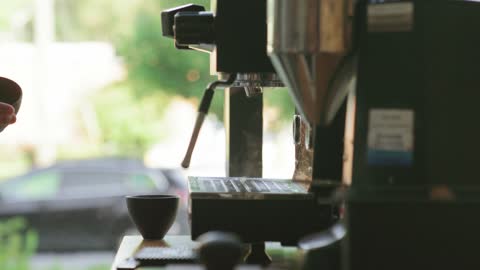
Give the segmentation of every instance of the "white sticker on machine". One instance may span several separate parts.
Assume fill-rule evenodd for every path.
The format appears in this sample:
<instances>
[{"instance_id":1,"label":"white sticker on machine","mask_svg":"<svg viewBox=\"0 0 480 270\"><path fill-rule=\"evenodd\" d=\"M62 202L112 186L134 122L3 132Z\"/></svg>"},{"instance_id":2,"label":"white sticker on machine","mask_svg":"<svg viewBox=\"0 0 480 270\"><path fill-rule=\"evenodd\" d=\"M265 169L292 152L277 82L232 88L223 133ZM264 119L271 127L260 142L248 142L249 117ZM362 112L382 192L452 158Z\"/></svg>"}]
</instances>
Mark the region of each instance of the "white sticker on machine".
<instances>
[{"instance_id":1,"label":"white sticker on machine","mask_svg":"<svg viewBox=\"0 0 480 270\"><path fill-rule=\"evenodd\" d=\"M369 114L368 139L368 164L382 166L411 166L413 162L414 136L414 114L413 110L399 109L370 109Z\"/></svg>"}]
</instances>

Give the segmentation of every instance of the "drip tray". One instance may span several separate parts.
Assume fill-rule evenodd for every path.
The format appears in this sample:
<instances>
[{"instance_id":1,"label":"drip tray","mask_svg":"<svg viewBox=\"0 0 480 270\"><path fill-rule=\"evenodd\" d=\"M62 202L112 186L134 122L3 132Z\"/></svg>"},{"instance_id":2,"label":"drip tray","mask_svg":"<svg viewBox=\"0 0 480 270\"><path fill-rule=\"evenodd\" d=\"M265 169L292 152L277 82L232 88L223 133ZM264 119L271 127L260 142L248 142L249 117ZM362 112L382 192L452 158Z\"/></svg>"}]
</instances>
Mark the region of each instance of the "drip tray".
<instances>
[{"instance_id":1,"label":"drip tray","mask_svg":"<svg viewBox=\"0 0 480 270\"><path fill-rule=\"evenodd\" d=\"M219 231L232 232L240 236L244 242L255 242L274 241L294 245L302 237L308 234L320 231L330 226L334 220L334 210L332 204L317 204L313 194L308 192L305 186L291 180L236 177L189 177L190 202L189 209L191 220L192 238L195 239L202 234L209 231Z\"/></svg>"}]
</instances>

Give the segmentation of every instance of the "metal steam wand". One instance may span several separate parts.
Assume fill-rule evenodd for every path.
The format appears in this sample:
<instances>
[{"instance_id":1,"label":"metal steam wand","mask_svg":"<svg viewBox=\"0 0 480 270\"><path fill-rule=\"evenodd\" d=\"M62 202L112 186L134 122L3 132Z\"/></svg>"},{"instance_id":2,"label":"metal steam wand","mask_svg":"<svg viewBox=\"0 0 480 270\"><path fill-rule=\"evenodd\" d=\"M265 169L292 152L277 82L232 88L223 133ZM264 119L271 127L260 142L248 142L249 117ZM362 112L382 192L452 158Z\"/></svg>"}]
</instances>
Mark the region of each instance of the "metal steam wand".
<instances>
[{"instance_id":1,"label":"metal steam wand","mask_svg":"<svg viewBox=\"0 0 480 270\"><path fill-rule=\"evenodd\" d=\"M204 121L206 116L208 113L214 95L214 91L217 87L222 86L230 86L234 82L236 78L236 73L232 73L227 80L218 80L210 83L207 87L202 98L198 111L198 114L195 123L191 138L184 158L181 164L182 168L189 168L191 159L199 133Z\"/></svg>"}]
</instances>

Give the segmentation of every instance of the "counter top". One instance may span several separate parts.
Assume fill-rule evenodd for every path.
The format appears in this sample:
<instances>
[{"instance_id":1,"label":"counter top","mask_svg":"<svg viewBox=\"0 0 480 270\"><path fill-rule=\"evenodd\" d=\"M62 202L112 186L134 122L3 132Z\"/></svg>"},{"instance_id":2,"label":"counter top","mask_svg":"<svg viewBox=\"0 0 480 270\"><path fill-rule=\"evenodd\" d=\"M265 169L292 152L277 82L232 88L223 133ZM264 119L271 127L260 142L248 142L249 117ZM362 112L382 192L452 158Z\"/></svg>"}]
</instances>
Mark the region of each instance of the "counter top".
<instances>
[{"instance_id":1,"label":"counter top","mask_svg":"<svg viewBox=\"0 0 480 270\"><path fill-rule=\"evenodd\" d=\"M197 246L196 242L192 241L188 235L174 236L166 236L164 240L152 241L145 240L139 235L128 235L123 237L122 241L117 251L111 270L117 270L117 267L120 263L129 258L138 250L143 247L152 246L189 246L193 247ZM283 247L277 243L267 243L268 254L272 257L273 263L265 269L273 270L298 269L299 259L301 255L297 248L291 247ZM263 269L257 266L244 266L236 268L239 270L243 269L246 270ZM136 269L155 270L166 269L166 267L141 267ZM180 269L189 269L202 270L204 267L192 265Z\"/></svg>"}]
</instances>

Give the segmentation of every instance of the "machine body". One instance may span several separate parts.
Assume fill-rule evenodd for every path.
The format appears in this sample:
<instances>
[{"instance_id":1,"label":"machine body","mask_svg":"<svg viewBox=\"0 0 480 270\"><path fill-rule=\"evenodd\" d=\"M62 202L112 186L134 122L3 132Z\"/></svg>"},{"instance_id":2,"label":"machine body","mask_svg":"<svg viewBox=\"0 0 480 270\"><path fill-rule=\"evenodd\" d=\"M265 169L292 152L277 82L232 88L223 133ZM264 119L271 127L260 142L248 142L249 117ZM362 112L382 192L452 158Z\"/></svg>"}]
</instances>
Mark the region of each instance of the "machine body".
<instances>
[{"instance_id":1,"label":"machine body","mask_svg":"<svg viewBox=\"0 0 480 270\"><path fill-rule=\"evenodd\" d=\"M262 176L261 164L262 132L263 125L261 116L262 100L257 100L262 87L283 86L267 53L267 0L248 0L242 1L218 0L213 2L213 12L207 12L203 7L188 5L167 10L162 13L163 31L165 36L174 38L177 49L210 50L212 72L222 78L235 73L235 80L231 85L230 92L240 89L245 90L246 96L253 96L246 101L238 93L227 98L226 113L227 145L229 160L227 166L229 177L218 179L210 177L204 178L193 177L189 179L191 228L193 240L208 231L228 231L239 235L244 242L253 243L268 241L276 241L293 246L304 235L328 228L337 217L330 201L317 202L317 197L306 188L301 190L279 189L264 186L265 180L254 178ZM292 186L299 185L289 180L277 180L272 186L287 184ZM251 184L242 189L235 188L228 190L227 184L243 186L244 181ZM215 189L201 188L207 186L211 186Z\"/></svg>"},{"instance_id":2,"label":"machine body","mask_svg":"<svg viewBox=\"0 0 480 270\"><path fill-rule=\"evenodd\" d=\"M480 192L476 167L480 159L476 149L480 149L480 127L477 119L480 81L477 64L480 60L480 3L469 1L422 1L371 3L358 6L358 68L356 94L354 151L352 184L347 202L348 215L347 220L348 236L344 261L349 269L477 269L480 265L475 254L475 247L480 240L478 229L480 219L476 213L480 211ZM396 12L396 17L379 27L378 18L390 11Z\"/></svg>"},{"instance_id":3,"label":"machine body","mask_svg":"<svg viewBox=\"0 0 480 270\"><path fill-rule=\"evenodd\" d=\"M333 54L315 42L325 34L322 29L305 23L313 12L304 8L315 6L313 1L292 2L272 0L273 16L270 20L275 30L269 37L269 51L275 67L289 87L299 112L312 128L314 136L313 159L313 187L324 180L347 180L351 185L345 198L347 215L344 221L348 236L342 240L342 269L450 269L454 268L475 269L479 266L474 251L480 235L476 230L480 221L474 213L480 210L480 196L475 164L480 160L478 155L480 128L476 123L480 81L476 66L480 59L480 3L473 1L428 0L408 1L356 1L353 16L351 47L340 54ZM311 64L331 54L344 60L323 62L324 68ZM298 37L314 37L311 42L301 43ZM327 78L327 87L312 82L321 81L323 76ZM346 67L348 62L353 63L355 70L353 74ZM350 107L346 105L345 90L351 97ZM285 14L293 23L281 25ZM341 78L350 73L353 84ZM330 9L335 10L331 1L318 1L331 4ZM312 45L300 47L291 44ZM340 38L345 32L338 31Z\"/></svg>"}]
</instances>

